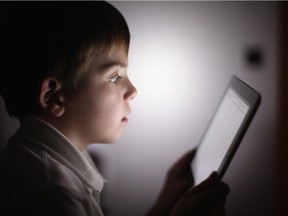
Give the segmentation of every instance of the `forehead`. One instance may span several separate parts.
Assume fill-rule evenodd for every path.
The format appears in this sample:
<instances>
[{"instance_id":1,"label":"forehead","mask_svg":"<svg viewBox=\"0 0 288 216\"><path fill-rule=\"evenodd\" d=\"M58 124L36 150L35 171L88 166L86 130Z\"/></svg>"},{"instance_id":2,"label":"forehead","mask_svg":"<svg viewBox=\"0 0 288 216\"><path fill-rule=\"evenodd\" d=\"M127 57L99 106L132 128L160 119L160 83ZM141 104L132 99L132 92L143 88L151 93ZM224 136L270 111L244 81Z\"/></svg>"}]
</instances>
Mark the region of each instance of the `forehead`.
<instances>
[{"instance_id":1,"label":"forehead","mask_svg":"<svg viewBox=\"0 0 288 216\"><path fill-rule=\"evenodd\" d=\"M94 70L98 70L99 72L104 71L112 67L121 67L126 69L128 66L128 56L126 50L123 48L117 48L119 49L114 48L109 51L110 52L105 52L101 54L95 55L92 59L89 69L93 68Z\"/></svg>"}]
</instances>

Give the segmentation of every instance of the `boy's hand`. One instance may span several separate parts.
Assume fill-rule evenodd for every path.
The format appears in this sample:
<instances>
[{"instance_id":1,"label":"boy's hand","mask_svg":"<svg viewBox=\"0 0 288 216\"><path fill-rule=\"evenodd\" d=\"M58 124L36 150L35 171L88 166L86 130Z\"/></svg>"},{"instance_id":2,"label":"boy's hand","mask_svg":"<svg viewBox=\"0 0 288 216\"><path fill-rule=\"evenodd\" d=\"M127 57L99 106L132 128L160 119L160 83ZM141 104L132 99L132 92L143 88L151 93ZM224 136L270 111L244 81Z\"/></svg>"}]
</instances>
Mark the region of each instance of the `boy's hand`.
<instances>
[{"instance_id":1,"label":"boy's hand","mask_svg":"<svg viewBox=\"0 0 288 216\"><path fill-rule=\"evenodd\" d=\"M193 151L188 152L185 154L177 161L172 166L168 171L165 184L164 189L169 191L169 193L171 193L179 198L183 195L183 193L190 189L194 184L194 179L193 174L191 168L191 163L195 155L196 151L196 149L191 150Z\"/></svg>"},{"instance_id":2,"label":"boy's hand","mask_svg":"<svg viewBox=\"0 0 288 216\"><path fill-rule=\"evenodd\" d=\"M172 210L170 216L191 216L189 215L198 216L221 216L225 215L225 207L226 197L229 192L229 187L223 182L219 181L216 173L214 172L204 181L190 190L185 193L177 203Z\"/></svg>"},{"instance_id":3,"label":"boy's hand","mask_svg":"<svg viewBox=\"0 0 288 216\"><path fill-rule=\"evenodd\" d=\"M188 152L184 155L177 161L172 166L168 171L165 183L163 188L157 201L153 207L150 211L148 215L167 216L169 214L176 203L182 196L183 194L193 186L194 182L193 175L191 169L191 163L196 153L196 149Z\"/></svg>"},{"instance_id":4,"label":"boy's hand","mask_svg":"<svg viewBox=\"0 0 288 216\"><path fill-rule=\"evenodd\" d=\"M229 190L227 185L217 179L217 174L215 173L193 189L194 181L193 174L191 168L191 164L196 152L196 148L183 156L170 168L167 174L166 181L157 201L147 215L148 216L166 216L171 215L175 216L198 215L205 216L210 214L214 216L223 215L226 196Z\"/></svg>"}]
</instances>

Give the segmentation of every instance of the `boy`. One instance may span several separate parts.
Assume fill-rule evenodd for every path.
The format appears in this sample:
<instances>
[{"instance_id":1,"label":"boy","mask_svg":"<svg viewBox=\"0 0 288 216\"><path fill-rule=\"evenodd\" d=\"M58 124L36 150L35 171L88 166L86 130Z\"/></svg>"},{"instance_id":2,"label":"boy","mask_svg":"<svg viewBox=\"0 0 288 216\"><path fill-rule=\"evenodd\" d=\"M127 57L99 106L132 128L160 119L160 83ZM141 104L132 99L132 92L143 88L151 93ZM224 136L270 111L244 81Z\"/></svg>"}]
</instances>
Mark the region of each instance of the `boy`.
<instances>
[{"instance_id":1,"label":"boy","mask_svg":"<svg viewBox=\"0 0 288 216\"><path fill-rule=\"evenodd\" d=\"M0 70L7 74L0 82L0 92L4 99L7 111L10 116L18 118L21 126L10 139L0 158L0 170L1 174L0 187L0 207L1 215L28 215L97 216L103 215L100 203L100 195L104 182L85 150L90 143L113 143L119 139L123 129L128 122L128 116L131 111L129 103L136 95L136 90L129 80L126 72L128 61L127 56L129 47L130 33L125 20L118 10L106 2L12 2L2 4L0 47L1 58ZM193 158L194 152L189 152L168 171L166 182L158 199L147 215L215 215L224 211L224 204L228 189L225 183L218 181L215 174L199 185L190 190L193 179L189 164Z\"/></svg>"}]
</instances>

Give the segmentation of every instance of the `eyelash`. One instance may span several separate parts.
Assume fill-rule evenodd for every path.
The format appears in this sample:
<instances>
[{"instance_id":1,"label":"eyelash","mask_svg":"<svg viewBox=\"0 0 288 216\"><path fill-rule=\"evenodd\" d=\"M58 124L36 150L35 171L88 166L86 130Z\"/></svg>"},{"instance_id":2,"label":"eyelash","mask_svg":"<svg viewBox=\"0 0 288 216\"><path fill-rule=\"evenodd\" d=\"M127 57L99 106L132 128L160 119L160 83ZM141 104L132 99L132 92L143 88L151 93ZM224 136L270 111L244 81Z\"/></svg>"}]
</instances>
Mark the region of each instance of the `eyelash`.
<instances>
[{"instance_id":1,"label":"eyelash","mask_svg":"<svg viewBox=\"0 0 288 216\"><path fill-rule=\"evenodd\" d=\"M114 76L109 79L110 82L114 84L116 84L123 78L117 74L117 75Z\"/></svg>"}]
</instances>

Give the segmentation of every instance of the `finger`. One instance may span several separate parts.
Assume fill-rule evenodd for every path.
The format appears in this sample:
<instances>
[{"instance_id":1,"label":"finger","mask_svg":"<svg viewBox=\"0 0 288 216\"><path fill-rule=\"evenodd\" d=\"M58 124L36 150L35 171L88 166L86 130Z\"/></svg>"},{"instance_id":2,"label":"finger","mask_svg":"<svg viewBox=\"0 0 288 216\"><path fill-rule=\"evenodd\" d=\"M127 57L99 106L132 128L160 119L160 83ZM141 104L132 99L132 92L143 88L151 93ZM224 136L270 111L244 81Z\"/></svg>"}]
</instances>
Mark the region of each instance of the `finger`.
<instances>
[{"instance_id":1,"label":"finger","mask_svg":"<svg viewBox=\"0 0 288 216\"><path fill-rule=\"evenodd\" d=\"M208 187L207 189L200 192L195 195L194 193L193 195L194 197L191 196L191 203L193 199L193 202L197 201L199 204L204 203L205 203L208 205L213 205L216 203L220 203L221 200L222 202L226 200L226 197L230 191L228 185L223 182L218 182L218 183L213 185L212 187Z\"/></svg>"},{"instance_id":2,"label":"finger","mask_svg":"<svg viewBox=\"0 0 288 216\"><path fill-rule=\"evenodd\" d=\"M174 164L169 170L169 174L175 176L181 177L185 176L189 176L190 180L191 179L193 178L191 168L191 163L195 155L196 151L196 149L192 149L194 150L188 152L185 154L176 162Z\"/></svg>"},{"instance_id":3,"label":"finger","mask_svg":"<svg viewBox=\"0 0 288 216\"><path fill-rule=\"evenodd\" d=\"M212 185L217 183L218 181L218 174L216 172L212 172L208 178L207 178L199 184L191 189L192 193L195 194L207 189L207 188L212 186Z\"/></svg>"},{"instance_id":4,"label":"finger","mask_svg":"<svg viewBox=\"0 0 288 216\"><path fill-rule=\"evenodd\" d=\"M196 152L196 149L194 149L186 153L178 160L176 164L178 164L178 166L182 167L189 166L190 168L190 165L195 156Z\"/></svg>"},{"instance_id":5,"label":"finger","mask_svg":"<svg viewBox=\"0 0 288 216\"><path fill-rule=\"evenodd\" d=\"M196 154L197 149L195 148L193 149L185 154L184 153L183 159L183 163L187 162L185 163L188 164L186 163L191 163L191 162L194 158Z\"/></svg>"}]
</instances>

